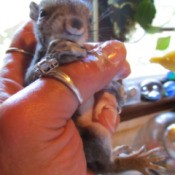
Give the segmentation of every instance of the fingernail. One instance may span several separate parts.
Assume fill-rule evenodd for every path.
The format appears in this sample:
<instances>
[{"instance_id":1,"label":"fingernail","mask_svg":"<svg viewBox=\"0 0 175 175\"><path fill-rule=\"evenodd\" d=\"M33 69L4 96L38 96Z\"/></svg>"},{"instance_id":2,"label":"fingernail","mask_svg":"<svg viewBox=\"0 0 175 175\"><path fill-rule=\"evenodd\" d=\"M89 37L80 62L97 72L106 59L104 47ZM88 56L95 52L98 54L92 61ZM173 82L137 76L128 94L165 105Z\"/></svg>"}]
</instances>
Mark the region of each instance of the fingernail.
<instances>
[{"instance_id":1,"label":"fingernail","mask_svg":"<svg viewBox=\"0 0 175 175\"><path fill-rule=\"evenodd\" d=\"M107 69L116 68L114 69L118 78L122 79L130 74L130 67L126 59L126 50L125 45L121 42L117 40L111 40L100 44L95 48L88 52L91 53L83 60L86 62L91 62L93 61L98 66L101 71L106 71Z\"/></svg>"},{"instance_id":2,"label":"fingernail","mask_svg":"<svg viewBox=\"0 0 175 175\"><path fill-rule=\"evenodd\" d=\"M117 64L124 60L125 58L126 60L126 49L123 43L119 41L115 40L110 40L112 41L108 41L102 44L101 46L103 55L106 55L107 60L111 63L116 64Z\"/></svg>"},{"instance_id":3,"label":"fingernail","mask_svg":"<svg viewBox=\"0 0 175 175\"><path fill-rule=\"evenodd\" d=\"M98 60L99 59L105 59L103 60L104 62L108 61L114 64L117 64L126 59L126 50L125 45L121 42L117 40L109 40L111 41L107 41L101 44L99 44L99 46L95 48L88 52L93 54L92 55L93 58L90 59L92 62L92 60L97 61L93 59L97 58L96 59ZM86 59L86 61L89 60L89 59L90 58ZM98 57L95 57L96 56Z\"/></svg>"}]
</instances>

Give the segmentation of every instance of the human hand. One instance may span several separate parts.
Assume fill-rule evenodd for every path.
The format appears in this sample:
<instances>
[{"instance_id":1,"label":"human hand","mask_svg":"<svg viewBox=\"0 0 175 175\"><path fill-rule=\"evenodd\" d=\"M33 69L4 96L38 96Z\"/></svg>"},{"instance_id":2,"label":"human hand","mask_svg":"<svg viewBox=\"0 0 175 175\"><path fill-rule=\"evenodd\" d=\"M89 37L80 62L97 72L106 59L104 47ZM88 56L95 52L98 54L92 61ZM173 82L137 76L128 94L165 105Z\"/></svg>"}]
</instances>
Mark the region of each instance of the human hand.
<instances>
[{"instance_id":1,"label":"human hand","mask_svg":"<svg viewBox=\"0 0 175 175\"><path fill-rule=\"evenodd\" d=\"M0 92L1 107L0 108L0 148L1 152L0 163L0 174L5 175L17 174L34 175L42 175L59 174L67 175L74 174L79 175L87 174L87 169L86 162L83 150L82 141L71 117L78 107L78 101L72 92L62 83L52 78L42 78L37 80L25 88L23 87L25 70L31 58L20 53L15 52L7 54L5 59L6 63L1 73ZM126 51L122 43L116 41L112 41L104 47L102 56L98 55L96 51L93 53L98 57L86 57L83 61L70 64L59 68L64 72L69 75L80 91L85 102L106 85L117 74L119 79L126 77L129 73L129 66L125 59ZM33 52L36 42L32 30L32 23L28 23L20 30L16 34L12 42L12 46L24 49L28 51ZM114 103L110 101L112 105Z\"/></svg>"}]
</instances>

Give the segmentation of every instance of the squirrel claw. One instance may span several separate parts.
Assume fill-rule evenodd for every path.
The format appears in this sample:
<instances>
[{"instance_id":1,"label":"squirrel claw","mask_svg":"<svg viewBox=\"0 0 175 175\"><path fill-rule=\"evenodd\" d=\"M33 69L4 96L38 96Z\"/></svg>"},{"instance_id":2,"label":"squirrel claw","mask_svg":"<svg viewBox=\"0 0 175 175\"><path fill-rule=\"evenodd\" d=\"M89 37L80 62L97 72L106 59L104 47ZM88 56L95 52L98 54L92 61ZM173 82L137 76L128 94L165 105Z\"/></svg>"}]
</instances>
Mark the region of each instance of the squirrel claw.
<instances>
[{"instance_id":1,"label":"squirrel claw","mask_svg":"<svg viewBox=\"0 0 175 175\"><path fill-rule=\"evenodd\" d=\"M159 171L164 172L166 169L163 167L156 164L158 163L164 160L165 160L166 156L164 155L160 155L162 152L162 148L156 148L146 151L145 146L143 146L138 150L134 151L131 147L124 146L122 147L123 146L119 147L119 151L124 150L124 155L120 154L116 154L117 151L115 149L113 152L113 157L115 157L114 161L117 173L118 172L132 170L136 170L140 172L144 175L150 175L150 171L152 170L155 171ZM126 154L126 152L127 148L130 152L131 151L129 154Z\"/></svg>"}]
</instances>

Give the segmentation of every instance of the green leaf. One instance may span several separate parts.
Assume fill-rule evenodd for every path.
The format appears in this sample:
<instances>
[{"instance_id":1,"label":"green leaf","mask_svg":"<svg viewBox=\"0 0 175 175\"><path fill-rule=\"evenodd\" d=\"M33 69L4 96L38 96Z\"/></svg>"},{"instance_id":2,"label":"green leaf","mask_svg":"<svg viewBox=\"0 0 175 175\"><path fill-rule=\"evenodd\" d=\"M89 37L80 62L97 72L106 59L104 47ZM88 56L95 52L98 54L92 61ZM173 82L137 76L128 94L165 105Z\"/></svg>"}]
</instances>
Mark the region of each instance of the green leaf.
<instances>
[{"instance_id":1,"label":"green leaf","mask_svg":"<svg viewBox=\"0 0 175 175\"><path fill-rule=\"evenodd\" d=\"M158 38L156 48L156 50L164 50L168 48L170 43L171 38L169 35L168 37L164 37Z\"/></svg>"},{"instance_id":2,"label":"green leaf","mask_svg":"<svg viewBox=\"0 0 175 175\"><path fill-rule=\"evenodd\" d=\"M149 34L153 34L162 32L162 28L160 27L154 26L150 26L145 29L147 33L148 32Z\"/></svg>"},{"instance_id":3,"label":"green leaf","mask_svg":"<svg viewBox=\"0 0 175 175\"><path fill-rule=\"evenodd\" d=\"M137 22L145 29L147 29L151 24L153 19L154 19L156 12L155 6L153 1L149 0L142 0L137 7L136 10L134 17Z\"/></svg>"}]
</instances>

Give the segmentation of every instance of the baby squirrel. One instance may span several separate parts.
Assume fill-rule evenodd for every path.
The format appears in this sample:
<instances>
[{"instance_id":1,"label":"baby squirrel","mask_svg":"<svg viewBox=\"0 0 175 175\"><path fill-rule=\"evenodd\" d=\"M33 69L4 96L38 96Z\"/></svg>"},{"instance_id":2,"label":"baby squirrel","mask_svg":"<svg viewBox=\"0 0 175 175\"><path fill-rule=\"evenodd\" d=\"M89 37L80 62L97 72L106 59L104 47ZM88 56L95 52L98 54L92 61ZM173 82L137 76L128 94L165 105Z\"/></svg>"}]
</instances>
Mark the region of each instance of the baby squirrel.
<instances>
[{"instance_id":1,"label":"baby squirrel","mask_svg":"<svg viewBox=\"0 0 175 175\"><path fill-rule=\"evenodd\" d=\"M32 82L37 79L37 78L33 70L35 69L37 63L43 59L57 58L59 65L72 62L81 59L87 55L87 50L82 46L88 39L91 26L91 17L92 19L91 10L92 8L90 0L42 0L39 5L31 1L30 8L30 18L34 21L35 27L35 33L37 41L37 45L35 54L28 69L25 78L26 86ZM111 140L105 136L98 134L98 128L95 130L91 128L84 128L78 125L78 129L82 137L87 164L89 169L98 174L100 173L103 174L114 173L129 170L137 170L141 172L145 175L149 175L148 169L159 170L163 169L160 166L153 164L161 161L162 157L153 157L159 149L157 149L146 152L143 147L139 150L135 151L130 148L126 146L122 146L112 151ZM119 153L128 153L125 157L121 157ZM76 119L75 122L76 125Z\"/></svg>"},{"instance_id":2,"label":"baby squirrel","mask_svg":"<svg viewBox=\"0 0 175 175\"><path fill-rule=\"evenodd\" d=\"M88 40L91 23L91 16L90 5L88 2L79 0L42 0L38 6L35 2L31 2L30 7L30 16L32 20L36 22L35 25L35 31L37 42L38 43L34 57L30 65L25 78L26 85L33 81L37 78L33 72L34 67L36 63L40 61L44 58L57 58L60 65L62 64L69 63L82 58L86 56L87 52L85 48L83 48L83 44Z\"/></svg>"}]
</instances>

